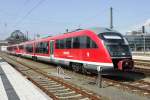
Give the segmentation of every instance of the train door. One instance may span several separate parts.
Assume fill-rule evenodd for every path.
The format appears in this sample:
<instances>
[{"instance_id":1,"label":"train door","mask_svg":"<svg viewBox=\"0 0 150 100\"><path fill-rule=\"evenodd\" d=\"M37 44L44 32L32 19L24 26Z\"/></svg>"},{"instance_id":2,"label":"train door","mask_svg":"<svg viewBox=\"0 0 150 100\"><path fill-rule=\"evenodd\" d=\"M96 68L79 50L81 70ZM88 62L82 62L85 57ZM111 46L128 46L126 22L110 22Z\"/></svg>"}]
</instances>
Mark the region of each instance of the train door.
<instances>
[{"instance_id":1,"label":"train door","mask_svg":"<svg viewBox=\"0 0 150 100\"><path fill-rule=\"evenodd\" d=\"M54 54L54 40L51 40L50 43L50 60L53 60Z\"/></svg>"}]
</instances>

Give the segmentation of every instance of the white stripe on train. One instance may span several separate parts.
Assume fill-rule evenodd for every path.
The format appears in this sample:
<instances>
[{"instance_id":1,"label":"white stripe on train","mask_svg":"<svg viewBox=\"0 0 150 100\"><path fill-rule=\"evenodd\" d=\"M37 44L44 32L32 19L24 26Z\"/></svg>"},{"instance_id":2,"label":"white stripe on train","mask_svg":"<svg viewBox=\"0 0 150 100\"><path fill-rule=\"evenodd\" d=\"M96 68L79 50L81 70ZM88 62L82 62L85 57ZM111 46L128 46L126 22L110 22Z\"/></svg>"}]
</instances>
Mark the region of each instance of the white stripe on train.
<instances>
[{"instance_id":1,"label":"white stripe on train","mask_svg":"<svg viewBox=\"0 0 150 100\"><path fill-rule=\"evenodd\" d=\"M113 67L113 63L106 63L94 62L84 61L78 60L68 59L62 58L54 57L51 59L57 60L61 60L65 61L74 62L82 63L95 65L104 66L108 66ZM50 60L50 57L46 56L42 56L36 55L34 56L39 57L45 59ZM24 54L22 55L29 56L33 56L29 54Z\"/></svg>"}]
</instances>

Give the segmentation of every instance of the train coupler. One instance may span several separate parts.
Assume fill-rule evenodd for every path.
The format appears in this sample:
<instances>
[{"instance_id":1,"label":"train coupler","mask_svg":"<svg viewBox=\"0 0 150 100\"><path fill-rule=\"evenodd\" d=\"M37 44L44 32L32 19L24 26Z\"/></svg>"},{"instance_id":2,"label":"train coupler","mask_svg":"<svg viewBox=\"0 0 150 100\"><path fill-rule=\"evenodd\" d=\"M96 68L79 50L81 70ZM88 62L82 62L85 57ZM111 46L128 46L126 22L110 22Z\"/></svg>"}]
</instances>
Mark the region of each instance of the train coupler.
<instances>
[{"instance_id":1,"label":"train coupler","mask_svg":"<svg viewBox=\"0 0 150 100\"><path fill-rule=\"evenodd\" d=\"M133 61L129 59L123 59L125 60L120 60L117 65L118 65L118 70L125 70L126 68L126 70L134 68L133 67Z\"/></svg>"}]
</instances>

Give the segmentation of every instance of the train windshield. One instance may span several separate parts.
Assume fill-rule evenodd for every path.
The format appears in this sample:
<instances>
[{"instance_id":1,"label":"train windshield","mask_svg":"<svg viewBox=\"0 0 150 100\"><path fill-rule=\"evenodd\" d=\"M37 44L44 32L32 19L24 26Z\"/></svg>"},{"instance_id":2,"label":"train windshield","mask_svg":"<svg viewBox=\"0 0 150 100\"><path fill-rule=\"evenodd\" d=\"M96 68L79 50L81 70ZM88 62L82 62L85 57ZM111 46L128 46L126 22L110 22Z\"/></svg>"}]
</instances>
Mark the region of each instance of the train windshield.
<instances>
[{"instance_id":1,"label":"train windshield","mask_svg":"<svg viewBox=\"0 0 150 100\"><path fill-rule=\"evenodd\" d=\"M100 39L101 38L103 40L104 44L108 50L111 56L114 57L123 57L130 56L131 55L127 40L119 33L109 32L105 33L101 33L98 35Z\"/></svg>"}]
</instances>

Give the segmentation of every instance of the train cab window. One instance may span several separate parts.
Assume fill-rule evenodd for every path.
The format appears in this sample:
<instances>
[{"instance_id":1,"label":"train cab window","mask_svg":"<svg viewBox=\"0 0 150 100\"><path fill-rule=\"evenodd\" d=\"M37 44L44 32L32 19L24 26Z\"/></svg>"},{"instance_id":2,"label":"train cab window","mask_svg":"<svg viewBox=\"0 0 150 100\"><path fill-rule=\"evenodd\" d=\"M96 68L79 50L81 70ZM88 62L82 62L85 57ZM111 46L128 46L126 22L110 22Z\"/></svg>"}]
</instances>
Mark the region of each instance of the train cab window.
<instances>
[{"instance_id":1,"label":"train cab window","mask_svg":"<svg viewBox=\"0 0 150 100\"><path fill-rule=\"evenodd\" d=\"M98 47L94 41L91 41L91 48L98 48Z\"/></svg>"},{"instance_id":2,"label":"train cab window","mask_svg":"<svg viewBox=\"0 0 150 100\"><path fill-rule=\"evenodd\" d=\"M40 42L36 44L35 49L36 54L37 53L41 53L48 54L48 42Z\"/></svg>"},{"instance_id":3,"label":"train cab window","mask_svg":"<svg viewBox=\"0 0 150 100\"><path fill-rule=\"evenodd\" d=\"M73 48L80 48L80 37L74 37L73 40Z\"/></svg>"},{"instance_id":4,"label":"train cab window","mask_svg":"<svg viewBox=\"0 0 150 100\"><path fill-rule=\"evenodd\" d=\"M87 36L81 36L80 39L80 48L98 48L98 47L94 41Z\"/></svg>"},{"instance_id":5,"label":"train cab window","mask_svg":"<svg viewBox=\"0 0 150 100\"><path fill-rule=\"evenodd\" d=\"M25 48L27 53L32 53L33 51L33 45L31 44L27 44Z\"/></svg>"},{"instance_id":6,"label":"train cab window","mask_svg":"<svg viewBox=\"0 0 150 100\"><path fill-rule=\"evenodd\" d=\"M90 39L90 48L98 48L98 47L94 41Z\"/></svg>"},{"instance_id":7,"label":"train cab window","mask_svg":"<svg viewBox=\"0 0 150 100\"><path fill-rule=\"evenodd\" d=\"M68 49L72 48L72 38L66 38L66 48Z\"/></svg>"}]
</instances>

